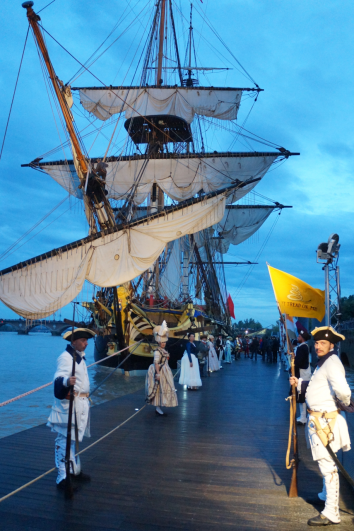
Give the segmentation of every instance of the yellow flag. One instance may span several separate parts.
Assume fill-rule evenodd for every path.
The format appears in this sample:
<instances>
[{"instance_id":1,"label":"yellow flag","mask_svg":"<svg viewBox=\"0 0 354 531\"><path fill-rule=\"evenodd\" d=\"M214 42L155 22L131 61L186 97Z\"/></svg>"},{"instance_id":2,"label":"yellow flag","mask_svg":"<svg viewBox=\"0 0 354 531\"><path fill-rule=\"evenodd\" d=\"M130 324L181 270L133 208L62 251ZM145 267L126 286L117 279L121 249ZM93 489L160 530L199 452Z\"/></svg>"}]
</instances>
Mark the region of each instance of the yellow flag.
<instances>
[{"instance_id":1,"label":"yellow flag","mask_svg":"<svg viewBox=\"0 0 354 531\"><path fill-rule=\"evenodd\" d=\"M321 322L325 314L325 292L321 290L313 288L308 284L297 278L289 274L274 268L267 264L276 300L278 302L281 313L291 315L289 316L316 318Z\"/></svg>"}]
</instances>

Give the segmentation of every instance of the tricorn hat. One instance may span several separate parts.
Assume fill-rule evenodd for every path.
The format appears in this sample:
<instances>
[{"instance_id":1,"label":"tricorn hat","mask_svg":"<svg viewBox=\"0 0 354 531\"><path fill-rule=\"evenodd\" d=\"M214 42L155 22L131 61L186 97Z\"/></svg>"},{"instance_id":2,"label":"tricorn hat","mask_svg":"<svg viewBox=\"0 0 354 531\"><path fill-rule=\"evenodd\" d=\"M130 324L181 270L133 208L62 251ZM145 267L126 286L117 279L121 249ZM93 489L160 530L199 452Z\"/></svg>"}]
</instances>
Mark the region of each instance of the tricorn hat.
<instances>
[{"instance_id":1,"label":"tricorn hat","mask_svg":"<svg viewBox=\"0 0 354 531\"><path fill-rule=\"evenodd\" d=\"M311 339L311 336L305 327L298 321L296 323L297 330L299 335L302 336L305 341L307 341Z\"/></svg>"},{"instance_id":2,"label":"tricorn hat","mask_svg":"<svg viewBox=\"0 0 354 531\"><path fill-rule=\"evenodd\" d=\"M70 330L63 334L63 339L64 339L70 342L74 341L78 339L90 339L96 335L97 334L93 331L89 329L85 328L77 328L73 330L75 331Z\"/></svg>"},{"instance_id":3,"label":"tricorn hat","mask_svg":"<svg viewBox=\"0 0 354 531\"><path fill-rule=\"evenodd\" d=\"M346 339L344 335L340 334L330 326L325 326L323 327L318 327L316 328L311 332L315 341L324 340L328 341L333 344L335 344Z\"/></svg>"},{"instance_id":4,"label":"tricorn hat","mask_svg":"<svg viewBox=\"0 0 354 531\"><path fill-rule=\"evenodd\" d=\"M168 337L169 331L166 321L164 320L162 324L158 326L155 327L153 331L154 336L157 343L165 343L168 341Z\"/></svg>"}]
</instances>

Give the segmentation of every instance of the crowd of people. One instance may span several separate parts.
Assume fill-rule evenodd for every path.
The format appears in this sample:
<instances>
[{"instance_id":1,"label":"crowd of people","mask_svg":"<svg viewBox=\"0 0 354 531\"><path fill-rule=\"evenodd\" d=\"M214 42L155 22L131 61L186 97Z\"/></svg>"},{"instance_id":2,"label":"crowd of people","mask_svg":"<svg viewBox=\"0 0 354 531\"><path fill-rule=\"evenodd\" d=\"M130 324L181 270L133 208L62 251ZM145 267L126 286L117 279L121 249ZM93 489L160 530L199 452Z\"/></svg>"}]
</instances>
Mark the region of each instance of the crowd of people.
<instances>
[{"instance_id":1,"label":"crowd of people","mask_svg":"<svg viewBox=\"0 0 354 531\"><path fill-rule=\"evenodd\" d=\"M280 343L278 338L274 336L266 336L260 337L256 336L252 338L240 335L234 339L235 359L240 359L242 352L245 358L255 359L256 361L259 355L264 361L273 362L277 362L280 354Z\"/></svg>"}]
</instances>

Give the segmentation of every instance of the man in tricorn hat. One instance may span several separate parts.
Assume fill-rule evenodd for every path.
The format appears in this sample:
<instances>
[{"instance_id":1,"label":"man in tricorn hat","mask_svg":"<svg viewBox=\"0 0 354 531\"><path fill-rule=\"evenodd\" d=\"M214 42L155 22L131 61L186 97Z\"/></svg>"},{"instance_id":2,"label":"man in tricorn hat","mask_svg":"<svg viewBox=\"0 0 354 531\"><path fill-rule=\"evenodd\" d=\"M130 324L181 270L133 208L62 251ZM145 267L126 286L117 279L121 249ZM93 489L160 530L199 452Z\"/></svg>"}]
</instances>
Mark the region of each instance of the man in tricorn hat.
<instances>
[{"instance_id":1,"label":"man in tricorn hat","mask_svg":"<svg viewBox=\"0 0 354 531\"><path fill-rule=\"evenodd\" d=\"M65 350L58 358L56 372L54 376L54 390L55 400L47 424L57 435L55 442L55 461L58 472L56 483L58 488L64 490L66 482L66 469L65 462L67 435L69 404L70 387L74 385L74 405L71 435L71 449L70 454L71 468L74 478L80 482L90 481L90 477L82 472L79 457L75 457L76 432L78 437L78 441L82 441L84 435L90 436L89 423L89 396L90 386L84 354L89 340L96 334L87 328L78 328L64 333L63 338L69 342ZM72 376L73 358L75 354L75 377Z\"/></svg>"},{"instance_id":2,"label":"man in tricorn hat","mask_svg":"<svg viewBox=\"0 0 354 531\"><path fill-rule=\"evenodd\" d=\"M296 349L295 356L295 375L297 378L301 378L306 381L309 381L311 377L311 368L309 360L309 348L307 342L312 338L304 326L297 320L296 324L298 335L297 339L298 345ZM306 403L299 403L300 411L300 415L297 419L297 423L301 425L305 425L307 420Z\"/></svg>"},{"instance_id":3,"label":"man in tricorn hat","mask_svg":"<svg viewBox=\"0 0 354 531\"><path fill-rule=\"evenodd\" d=\"M335 453L341 449L345 451L350 450L350 439L347 425L344 415L339 412L350 405L351 391L345 377L345 370L339 358L334 351L334 345L346 338L331 327L326 326L313 329L312 334L315 341L315 349L319 359L314 373L309 382L296 377L290 377L290 385L295 384L300 395L299 402L306 400L309 416L307 432L313 458L318 463L323 479L323 489L316 499L316 504L325 504L323 511L316 517L307 521L309 526L324 526L340 523L339 508L339 483L338 470L326 447L329 443L331 450Z\"/></svg>"}]
</instances>

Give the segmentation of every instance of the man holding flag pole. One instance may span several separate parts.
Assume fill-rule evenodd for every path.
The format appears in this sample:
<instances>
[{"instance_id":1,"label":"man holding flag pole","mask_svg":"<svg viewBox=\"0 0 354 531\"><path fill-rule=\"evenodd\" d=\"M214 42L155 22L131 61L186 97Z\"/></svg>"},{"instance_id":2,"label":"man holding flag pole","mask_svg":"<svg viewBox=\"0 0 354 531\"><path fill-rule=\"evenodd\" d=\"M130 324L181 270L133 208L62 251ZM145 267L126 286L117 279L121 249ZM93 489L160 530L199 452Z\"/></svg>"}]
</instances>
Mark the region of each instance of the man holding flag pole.
<instances>
[{"instance_id":1,"label":"man holding flag pole","mask_svg":"<svg viewBox=\"0 0 354 531\"><path fill-rule=\"evenodd\" d=\"M287 468L293 467L293 474L289 497L297 496L297 482L296 475L298 462L295 415L296 409L296 392L299 397L299 402L306 402L309 415L307 433L313 459L318 462L323 479L323 490L318 495L317 504L323 503L325 507L317 517L308 520L309 526L325 526L339 523L339 488L338 467L353 487L353 481L339 462L335 454L340 448L347 452L350 448L350 440L345 417L340 414L341 410L350 411L354 409L351 405L351 391L346 380L344 367L334 350L334 344L346 338L329 326L324 326L312 331L316 352L319 358L316 369L309 382L295 376L294 355L292 359L292 374L290 381L292 389L289 445L287 455ZM314 317L321 321L325 313L325 299L324 292L314 288L293 276L273 268L267 264L282 321L286 324L282 316L283 312L300 317ZM292 427L294 431L294 458L288 466Z\"/></svg>"}]
</instances>

